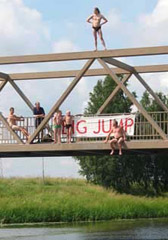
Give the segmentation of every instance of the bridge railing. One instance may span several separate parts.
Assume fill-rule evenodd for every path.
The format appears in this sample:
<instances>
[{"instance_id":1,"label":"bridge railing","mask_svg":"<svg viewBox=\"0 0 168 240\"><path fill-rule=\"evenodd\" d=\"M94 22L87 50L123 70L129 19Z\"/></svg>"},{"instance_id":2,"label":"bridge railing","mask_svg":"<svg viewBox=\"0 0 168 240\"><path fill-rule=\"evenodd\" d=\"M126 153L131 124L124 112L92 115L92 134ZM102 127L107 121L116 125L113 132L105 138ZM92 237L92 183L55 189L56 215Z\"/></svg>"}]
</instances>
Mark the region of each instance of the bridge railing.
<instances>
[{"instance_id":1,"label":"bridge railing","mask_svg":"<svg viewBox=\"0 0 168 240\"><path fill-rule=\"evenodd\" d=\"M136 113L134 129L134 135L132 136L128 136L127 139L130 140L154 140L161 139L161 137L160 136L147 120L146 120L142 114L138 113ZM153 119L160 127L167 135L168 133L168 113L166 112L149 112L150 115ZM11 134L6 128L0 120L0 144L17 144L16 140L15 140ZM21 126L27 129L30 135L35 131L35 119L32 117L25 117L23 122L18 122L18 126ZM48 134L50 134L53 140L53 133L52 118L47 125L35 140L35 142L40 141ZM106 138L104 137L74 137L72 138L73 142L94 141L102 141ZM22 133L19 131L16 132L20 138L24 142L26 142L26 140ZM63 143L66 142L66 134L63 134L61 139ZM100 115L103 116L110 116L114 117L120 114L107 114L105 115ZM89 115L89 116L93 117L93 115ZM65 131L64 129L64 133L66 133Z\"/></svg>"},{"instance_id":2,"label":"bridge railing","mask_svg":"<svg viewBox=\"0 0 168 240\"><path fill-rule=\"evenodd\" d=\"M134 136L131 137L131 139L136 140L146 140L151 139L149 140L155 139L153 140L159 139L161 138L159 134L157 132L152 126L144 117L142 114L138 114L136 118L135 127L135 131ZM160 127L162 129L164 133L168 134L168 113L166 112L149 112L149 113L152 118Z\"/></svg>"},{"instance_id":3,"label":"bridge railing","mask_svg":"<svg viewBox=\"0 0 168 240\"><path fill-rule=\"evenodd\" d=\"M127 140L154 140L161 139L160 135L157 132L152 126L145 118L141 113L136 113L134 129L134 134L131 136L127 136ZM148 112L148 113L152 118L160 127L163 131L165 133L168 135L168 113L163 111L161 112ZM97 137L99 138L80 138L80 141L102 141L106 138L102 137ZM119 115L121 114L114 114L110 116L115 116ZM107 115L109 116L111 115Z\"/></svg>"}]
</instances>

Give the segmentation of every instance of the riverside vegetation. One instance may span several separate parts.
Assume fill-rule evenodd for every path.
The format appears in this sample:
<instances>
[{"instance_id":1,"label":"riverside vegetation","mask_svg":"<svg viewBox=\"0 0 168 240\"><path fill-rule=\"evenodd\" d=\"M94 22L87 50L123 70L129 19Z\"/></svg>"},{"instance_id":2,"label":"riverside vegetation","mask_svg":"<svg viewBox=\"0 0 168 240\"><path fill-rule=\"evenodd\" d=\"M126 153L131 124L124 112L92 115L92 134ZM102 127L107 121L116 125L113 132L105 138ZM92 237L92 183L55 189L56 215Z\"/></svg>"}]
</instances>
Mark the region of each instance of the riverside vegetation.
<instances>
[{"instance_id":1,"label":"riverside vegetation","mask_svg":"<svg viewBox=\"0 0 168 240\"><path fill-rule=\"evenodd\" d=\"M44 185L41 179L36 178L30 179L13 178L9 179L0 179L0 218L1 224L9 223L56 222L94 221L102 220L119 219L144 218L149 218L168 217L168 194L161 197L141 197L124 194L119 194L111 190L107 190L100 186L88 183L84 180L78 179L62 179L46 178Z\"/></svg>"}]
</instances>

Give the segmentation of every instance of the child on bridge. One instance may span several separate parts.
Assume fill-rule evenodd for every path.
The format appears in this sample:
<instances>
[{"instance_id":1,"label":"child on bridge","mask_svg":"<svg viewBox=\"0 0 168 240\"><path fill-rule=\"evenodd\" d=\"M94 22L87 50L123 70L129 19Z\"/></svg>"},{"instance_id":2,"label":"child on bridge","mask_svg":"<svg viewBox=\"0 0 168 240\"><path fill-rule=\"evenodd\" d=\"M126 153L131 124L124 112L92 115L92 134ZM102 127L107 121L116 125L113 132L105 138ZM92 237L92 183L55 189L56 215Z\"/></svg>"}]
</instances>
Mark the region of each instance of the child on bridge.
<instances>
[{"instance_id":1,"label":"child on bridge","mask_svg":"<svg viewBox=\"0 0 168 240\"><path fill-rule=\"evenodd\" d=\"M57 139L59 144L61 143L61 132L63 120L62 113L59 109L54 115L53 121L54 137L54 143L57 143Z\"/></svg>"}]
</instances>

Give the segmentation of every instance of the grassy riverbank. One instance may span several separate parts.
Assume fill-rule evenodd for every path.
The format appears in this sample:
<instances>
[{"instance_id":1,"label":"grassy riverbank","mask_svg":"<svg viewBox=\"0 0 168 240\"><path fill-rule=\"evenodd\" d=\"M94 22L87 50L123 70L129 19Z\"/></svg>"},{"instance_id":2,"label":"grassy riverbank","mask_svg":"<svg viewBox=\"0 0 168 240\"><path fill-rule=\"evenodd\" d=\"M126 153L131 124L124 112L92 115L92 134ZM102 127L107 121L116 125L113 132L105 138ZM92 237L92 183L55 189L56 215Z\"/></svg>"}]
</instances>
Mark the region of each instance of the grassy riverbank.
<instances>
[{"instance_id":1,"label":"grassy riverbank","mask_svg":"<svg viewBox=\"0 0 168 240\"><path fill-rule=\"evenodd\" d=\"M45 185L41 183L41 179L14 179L4 179L0 180L0 223L17 223L40 222L61 222L84 221L107 220L118 218L126 219L129 218L143 218L168 217L168 197L156 197L154 198L138 197L122 194L117 194L114 192L105 190L101 187L89 184L82 180L50 179L46 179Z\"/></svg>"}]
</instances>

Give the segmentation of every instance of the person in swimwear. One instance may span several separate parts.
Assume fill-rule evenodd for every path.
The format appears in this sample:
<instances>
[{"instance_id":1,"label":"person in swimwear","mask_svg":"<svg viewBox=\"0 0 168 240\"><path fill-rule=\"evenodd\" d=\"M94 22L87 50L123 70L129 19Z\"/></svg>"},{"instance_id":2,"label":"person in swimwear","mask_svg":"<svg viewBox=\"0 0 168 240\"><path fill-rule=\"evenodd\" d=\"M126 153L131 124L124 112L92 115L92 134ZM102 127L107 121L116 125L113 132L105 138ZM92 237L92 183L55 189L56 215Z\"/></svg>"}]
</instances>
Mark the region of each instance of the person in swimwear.
<instances>
[{"instance_id":1,"label":"person in swimwear","mask_svg":"<svg viewBox=\"0 0 168 240\"><path fill-rule=\"evenodd\" d=\"M61 132L63 120L62 113L59 109L54 115L53 121L54 137L54 143L57 143L57 139L59 144L61 143Z\"/></svg>"},{"instance_id":2,"label":"person in swimwear","mask_svg":"<svg viewBox=\"0 0 168 240\"><path fill-rule=\"evenodd\" d=\"M99 9L97 7L94 9L94 13L89 17L88 16L87 22L92 24L93 34L95 42L95 49L97 52L97 35L99 35L99 37L105 50L106 50L106 47L105 42L103 38L102 29L101 31L101 26L108 22L108 20L101 14ZM104 20L103 22L101 21Z\"/></svg>"},{"instance_id":3,"label":"person in swimwear","mask_svg":"<svg viewBox=\"0 0 168 240\"><path fill-rule=\"evenodd\" d=\"M70 111L68 110L66 113L66 114L64 118L64 125L67 131L67 143L71 143L72 129L72 122L73 118Z\"/></svg>"},{"instance_id":4,"label":"person in swimwear","mask_svg":"<svg viewBox=\"0 0 168 240\"><path fill-rule=\"evenodd\" d=\"M22 127L17 125L17 121L24 121L24 118L23 117L19 117L15 115L14 114L14 109L12 106L9 111L10 111L7 121L8 121L8 123L12 130L17 131L21 131L26 138L27 141L29 137L29 135L26 129Z\"/></svg>"},{"instance_id":5,"label":"person in swimwear","mask_svg":"<svg viewBox=\"0 0 168 240\"><path fill-rule=\"evenodd\" d=\"M113 155L114 154L115 146L114 146L117 142L119 149L119 155L122 155L122 145L126 139L126 134L122 126L119 126L117 121L114 118L113 123L113 125L111 130L107 136L105 141L103 142L107 143L109 139L111 134L113 134L114 137L113 138L110 142L111 147L112 151L111 151L110 155Z\"/></svg>"}]
</instances>

